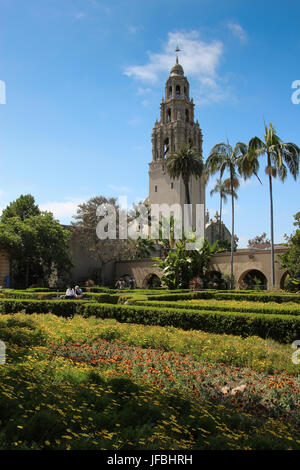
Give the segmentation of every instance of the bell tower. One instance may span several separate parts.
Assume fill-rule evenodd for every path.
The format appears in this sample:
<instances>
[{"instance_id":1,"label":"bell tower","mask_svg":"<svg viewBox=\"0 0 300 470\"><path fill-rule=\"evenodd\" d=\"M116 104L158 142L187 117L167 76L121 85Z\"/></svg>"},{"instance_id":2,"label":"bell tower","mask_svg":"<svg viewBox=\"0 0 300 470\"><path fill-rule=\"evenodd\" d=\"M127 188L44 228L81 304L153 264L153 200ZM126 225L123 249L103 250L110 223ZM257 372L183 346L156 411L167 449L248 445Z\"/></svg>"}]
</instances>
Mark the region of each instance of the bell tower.
<instances>
[{"instance_id":1,"label":"bell tower","mask_svg":"<svg viewBox=\"0 0 300 470\"><path fill-rule=\"evenodd\" d=\"M149 165L149 204L161 204L165 203L171 205L176 203L182 205L182 210L185 203L185 190L182 178L173 180L170 178L166 170L166 158L173 152L178 150L183 143L190 143L202 156L202 133L198 121L194 122L194 107L193 98L190 99L190 94L189 83L187 79L184 75L183 67L179 64L177 55L175 65L171 68L170 73L165 86L165 95L162 99L160 107L160 122L156 120L152 135L152 161ZM202 178L192 177L190 181L190 197L193 208L193 226L195 226L194 213L196 204L205 204L205 184Z\"/></svg>"}]
</instances>

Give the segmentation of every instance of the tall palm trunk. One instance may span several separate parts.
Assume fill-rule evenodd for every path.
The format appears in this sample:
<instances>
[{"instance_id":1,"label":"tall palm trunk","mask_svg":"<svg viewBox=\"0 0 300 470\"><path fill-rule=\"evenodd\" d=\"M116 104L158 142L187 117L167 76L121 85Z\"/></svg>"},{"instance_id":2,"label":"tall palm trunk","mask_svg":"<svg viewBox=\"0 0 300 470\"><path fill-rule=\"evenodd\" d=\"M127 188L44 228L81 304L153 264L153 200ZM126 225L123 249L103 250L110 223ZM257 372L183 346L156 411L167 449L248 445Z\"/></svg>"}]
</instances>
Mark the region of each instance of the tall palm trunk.
<instances>
[{"instance_id":1,"label":"tall palm trunk","mask_svg":"<svg viewBox=\"0 0 300 470\"><path fill-rule=\"evenodd\" d=\"M184 227L188 228L188 231L192 225L192 210L190 211L191 208L189 207L190 205L190 198L189 185L189 181L186 177L184 180L185 191L186 195L186 203L188 206L188 210L186 213L184 210L184 218L186 214L187 216L187 225L185 220L184 222Z\"/></svg>"},{"instance_id":2,"label":"tall palm trunk","mask_svg":"<svg viewBox=\"0 0 300 470\"><path fill-rule=\"evenodd\" d=\"M190 204L190 198L189 185L189 181L188 179L184 179L185 192L186 196L186 204Z\"/></svg>"},{"instance_id":3,"label":"tall palm trunk","mask_svg":"<svg viewBox=\"0 0 300 470\"><path fill-rule=\"evenodd\" d=\"M234 285L233 269L234 257L234 201L233 182L233 175L231 170L230 175L231 187L232 207L232 224L231 243L231 273L230 286L231 290L233 289Z\"/></svg>"},{"instance_id":4,"label":"tall palm trunk","mask_svg":"<svg viewBox=\"0 0 300 470\"><path fill-rule=\"evenodd\" d=\"M275 272L274 251L274 229L273 208L273 201L272 180L272 173L271 162L269 152L267 154L268 161L269 177L269 182L270 204L270 211L271 233L271 284L273 288L275 285Z\"/></svg>"},{"instance_id":5,"label":"tall palm trunk","mask_svg":"<svg viewBox=\"0 0 300 470\"><path fill-rule=\"evenodd\" d=\"M222 195L221 193L220 200L220 214L219 229L219 240L221 240L221 231L222 215Z\"/></svg>"}]
</instances>

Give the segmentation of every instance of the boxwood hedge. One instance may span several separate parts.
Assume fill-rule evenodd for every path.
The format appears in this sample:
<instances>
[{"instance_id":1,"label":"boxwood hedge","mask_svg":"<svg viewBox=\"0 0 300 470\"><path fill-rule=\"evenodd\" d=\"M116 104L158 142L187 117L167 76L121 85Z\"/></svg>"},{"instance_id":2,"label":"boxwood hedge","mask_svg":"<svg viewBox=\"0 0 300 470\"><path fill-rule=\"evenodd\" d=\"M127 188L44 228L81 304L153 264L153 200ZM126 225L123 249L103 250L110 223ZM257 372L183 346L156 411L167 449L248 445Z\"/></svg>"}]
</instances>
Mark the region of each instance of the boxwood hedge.
<instances>
[{"instance_id":1,"label":"boxwood hedge","mask_svg":"<svg viewBox=\"0 0 300 470\"><path fill-rule=\"evenodd\" d=\"M207 304L188 302L183 302L177 301L176 303L168 301L155 301L139 300L136 298L129 300L128 303L143 306L183 309L201 311L205 310L230 312L251 313L265 314L296 315L300 315L300 305L292 305L288 303L274 305L266 303L265 305L260 305L253 303L251 305L242 303L236 305L232 305L228 302L217 301L213 303L215 299L209 300Z\"/></svg>"},{"instance_id":2,"label":"boxwood hedge","mask_svg":"<svg viewBox=\"0 0 300 470\"><path fill-rule=\"evenodd\" d=\"M274 302L278 303L291 302L300 303L300 294L271 293L267 292L266 293L260 292L252 292L248 293L244 291L245 292L230 292L226 291L222 292L218 291L192 291L194 292L185 293L157 295L149 295L147 300L168 301L188 300L195 299L206 299L227 300L231 300L267 302Z\"/></svg>"},{"instance_id":3,"label":"boxwood hedge","mask_svg":"<svg viewBox=\"0 0 300 470\"><path fill-rule=\"evenodd\" d=\"M87 303L84 308L83 316L94 316L102 318L114 318L120 322L137 323L148 325L171 326L188 330L189 329L201 330L214 333L239 335L245 337L255 335L265 338L271 338L283 343L288 343L300 338L300 317L294 315L254 314L231 312L203 311L187 310L185 309L148 307L133 305L123 305L99 304Z\"/></svg>"},{"instance_id":4,"label":"boxwood hedge","mask_svg":"<svg viewBox=\"0 0 300 470\"><path fill-rule=\"evenodd\" d=\"M287 314L259 313L207 310L202 310L182 307L180 308L172 308L165 306L161 303L157 306L141 305L120 305L109 303L103 303L84 300L64 300L6 299L0 298L0 313L6 314L21 311L28 313L52 313L56 315L68 317L76 314L80 314L86 317L91 316L102 318L114 318L119 322L138 323L148 325L171 326L188 330L189 329L201 330L214 333L239 335L244 337L255 335L265 338L271 338L283 343L288 343L300 338L300 316Z\"/></svg>"}]
</instances>

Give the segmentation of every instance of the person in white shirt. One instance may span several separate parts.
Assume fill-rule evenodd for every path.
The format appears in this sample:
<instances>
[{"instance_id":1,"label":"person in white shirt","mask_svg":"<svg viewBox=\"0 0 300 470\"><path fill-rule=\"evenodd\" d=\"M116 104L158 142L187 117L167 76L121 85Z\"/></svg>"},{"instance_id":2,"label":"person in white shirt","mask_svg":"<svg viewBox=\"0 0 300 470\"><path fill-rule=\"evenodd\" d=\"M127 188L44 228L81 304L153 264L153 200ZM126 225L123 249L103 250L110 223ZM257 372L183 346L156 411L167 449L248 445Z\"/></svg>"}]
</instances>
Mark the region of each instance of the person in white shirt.
<instances>
[{"instance_id":1,"label":"person in white shirt","mask_svg":"<svg viewBox=\"0 0 300 470\"><path fill-rule=\"evenodd\" d=\"M66 291L66 293L65 298L68 299L73 299L75 295L74 289L69 286Z\"/></svg>"}]
</instances>

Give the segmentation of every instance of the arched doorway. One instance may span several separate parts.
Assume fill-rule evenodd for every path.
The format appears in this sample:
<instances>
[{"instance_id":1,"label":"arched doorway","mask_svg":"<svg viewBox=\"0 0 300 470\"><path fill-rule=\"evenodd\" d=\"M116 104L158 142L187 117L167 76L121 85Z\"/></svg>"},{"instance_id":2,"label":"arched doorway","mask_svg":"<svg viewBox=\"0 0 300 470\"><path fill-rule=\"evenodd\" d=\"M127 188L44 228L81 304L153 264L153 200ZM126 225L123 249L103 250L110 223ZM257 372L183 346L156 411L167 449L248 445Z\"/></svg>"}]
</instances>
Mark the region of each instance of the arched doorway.
<instances>
[{"instance_id":1,"label":"arched doorway","mask_svg":"<svg viewBox=\"0 0 300 470\"><path fill-rule=\"evenodd\" d=\"M145 288L151 289L156 288L160 288L161 286L161 280L158 275L154 273L149 273L145 278L142 284L142 287Z\"/></svg>"},{"instance_id":2,"label":"arched doorway","mask_svg":"<svg viewBox=\"0 0 300 470\"><path fill-rule=\"evenodd\" d=\"M256 269L252 269L247 271L242 274L239 280L239 287L248 290L266 290L268 285L268 282L266 277L263 272L260 271Z\"/></svg>"}]
</instances>

